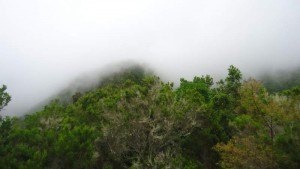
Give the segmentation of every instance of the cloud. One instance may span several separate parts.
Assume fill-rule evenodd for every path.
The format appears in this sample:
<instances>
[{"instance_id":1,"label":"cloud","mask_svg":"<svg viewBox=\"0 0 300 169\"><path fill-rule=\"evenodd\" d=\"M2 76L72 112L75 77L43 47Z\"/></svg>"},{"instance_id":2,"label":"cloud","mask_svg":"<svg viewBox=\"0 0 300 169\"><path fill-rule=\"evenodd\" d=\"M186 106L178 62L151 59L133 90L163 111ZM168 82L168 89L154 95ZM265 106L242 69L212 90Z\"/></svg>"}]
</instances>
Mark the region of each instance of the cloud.
<instances>
[{"instance_id":1,"label":"cloud","mask_svg":"<svg viewBox=\"0 0 300 169\"><path fill-rule=\"evenodd\" d=\"M15 115L24 112L34 104L48 97L59 90L79 75L85 72L100 69L109 64L125 60L133 60L139 63L147 64L163 76L173 80L183 77L189 78L201 74L212 74L218 77L223 76L228 65L233 64L239 67L245 74L253 76L262 71L273 69L285 69L299 66L300 60L300 21L300 2L296 0L251 0L231 0L227 1L219 0L100 0L26 0L0 0L0 83L6 84L13 98L5 113Z\"/></svg>"}]
</instances>

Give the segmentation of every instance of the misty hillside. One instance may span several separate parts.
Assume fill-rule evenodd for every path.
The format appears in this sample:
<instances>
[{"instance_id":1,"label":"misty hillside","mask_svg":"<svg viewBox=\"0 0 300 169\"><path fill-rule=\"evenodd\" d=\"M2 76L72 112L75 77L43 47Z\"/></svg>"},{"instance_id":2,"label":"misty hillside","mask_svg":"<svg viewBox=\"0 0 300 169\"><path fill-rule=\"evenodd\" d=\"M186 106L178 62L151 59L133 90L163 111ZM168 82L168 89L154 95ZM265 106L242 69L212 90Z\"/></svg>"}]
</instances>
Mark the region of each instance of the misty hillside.
<instances>
[{"instance_id":1,"label":"misty hillside","mask_svg":"<svg viewBox=\"0 0 300 169\"><path fill-rule=\"evenodd\" d=\"M279 168L297 169L300 165L300 108L300 85L271 96L263 85L254 79L244 81L241 72L234 66L229 67L227 77L216 82L209 75L196 77L191 81L181 78L179 86L175 88L173 82L162 82L159 77L145 71L142 67L134 66L96 80L93 86L85 86L85 88L76 88L64 91L59 97L62 101L54 100L40 111L30 113L23 118L11 117L0 117L0 164L1 168L68 169L120 169L133 168L137 169L152 168L175 168L184 169L213 168L247 168L251 169L268 168L272 169ZM0 89L1 109L11 100L5 87Z\"/></svg>"},{"instance_id":2,"label":"misty hillside","mask_svg":"<svg viewBox=\"0 0 300 169\"><path fill-rule=\"evenodd\" d=\"M54 95L32 107L27 113L35 112L42 109L45 105L49 104L53 100L59 100L61 103L66 104L71 103L75 97L83 94L87 92L112 83L117 84L122 82L126 80L126 79L130 79L135 82L141 81L142 78L147 75L153 75L153 71L147 67L147 69L141 65L133 63L127 63L128 65L121 68L113 67L117 70L113 71L109 71L101 74L96 72L94 72L80 76L74 80L65 88ZM298 86L300 86L300 68L299 68L288 71L278 71L274 73L267 72L257 76L257 78L261 81L263 86L271 93L278 92Z\"/></svg>"},{"instance_id":3,"label":"misty hillside","mask_svg":"<svg viewBox=\"0 0 300 169\"><path fill-rule=\"evenodd\" d=\"M68 86L49 98L39 103L32 108L26 113L34 112L42 109L45 105L50 103L53 100L59 100L63 104L67 104L73 102L73 96L77 95L81 95L89 91L91 91L104 86L108 84L118 84L123 82L129 79L135 82L141 81L144 76L153 74L151 71L140 65L132 63L126 63L130 66L124 66L120 68L114 67L116 69L115 71L101 72L93 72L87 75L87 74L80 76L75 80L72 81Z\"/></svg>"},{"instance_id":4,"label":"misty hillside","mask_svg":"<svg viewBox=\"0 0 300 169\"><path fill-rule=\"evenodd\" d=\"M262 79L263 84L268 90L270 92L277 92L291 88L300 85L300 67L297 68L289 71L283 71L283 70L275 72L276 73L266 73L260 76L261 81Z\"/></svg>"},{"instance_id":5,"label":"misty hillside","mask_svg":"<svg viewBox=\"0 0 300 169\"><path fill-rule=\"evenodd\" d=\"M38 104L44 105L59 95L72 95L73 91L77 91L77 85L84 86L82 90L90 90L85 85L85 80L72 83L78 76L84 74L89 81L95 82L97 87L98 77L119 69L120 68L106 69L107 65L124 61L136 61L141 64L145 64L157 72L161 79L175 82L176 86L181 76L191 80L196 75L209 74L218 80L225 77L224 70L231 64L239 67L247 80L248 75L261 80L260 75L266 71L271 71L272 79L275 71L284 72L300 65L300 21L300 0L237 0L228 2L223 0L188 0L90 0L53 0L49 1L41 0L1 0L0 11L0 83L9 86L8 90L13 96L9 105L1 113L10 116L20 116ZM285 80L272 87L273 82L267 85L269 90L275 91L278 86L282 89L287 86ZM99 69L103 69L99 74L87 73Z\"/></svg>"},{"instance_id":6,"label":"misty hillside","mask_svg":"<svg viewBox=\"0 0 300 169\"><path fill-rule=\"evenodd\" d=\"M154 0L0 0L0 169L300 169L300 12L300 0Z\"/></svg>"}]
</instances>

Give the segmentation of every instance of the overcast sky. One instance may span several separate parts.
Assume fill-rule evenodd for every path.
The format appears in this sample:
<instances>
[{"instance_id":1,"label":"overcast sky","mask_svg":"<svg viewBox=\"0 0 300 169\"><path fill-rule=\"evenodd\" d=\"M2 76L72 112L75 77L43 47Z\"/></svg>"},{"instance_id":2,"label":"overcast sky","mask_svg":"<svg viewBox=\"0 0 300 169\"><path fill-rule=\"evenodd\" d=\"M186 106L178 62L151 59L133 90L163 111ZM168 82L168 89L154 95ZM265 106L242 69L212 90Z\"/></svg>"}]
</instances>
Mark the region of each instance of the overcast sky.
<instances>
[{"instance_id":1,"label":"overcast sky","mask_svg":"<svg viewBox=\"0 0 300 169\"><path fill-rule=\"evenodd\" d=\"M194 76L203 74L224 75L227 68L230 64L234 64L247 74L252 76L265 70L285 69L300 66L300 0L295 0L0 0L0 85L6 84L13 99L3 114L18 115L27 110L36 103L40 102L68 84L73 79L83 73L103 68L108 65L122 61L131 60L147 65L171 80L183 77L190 78Z\"/></svg>"}]
</instances>

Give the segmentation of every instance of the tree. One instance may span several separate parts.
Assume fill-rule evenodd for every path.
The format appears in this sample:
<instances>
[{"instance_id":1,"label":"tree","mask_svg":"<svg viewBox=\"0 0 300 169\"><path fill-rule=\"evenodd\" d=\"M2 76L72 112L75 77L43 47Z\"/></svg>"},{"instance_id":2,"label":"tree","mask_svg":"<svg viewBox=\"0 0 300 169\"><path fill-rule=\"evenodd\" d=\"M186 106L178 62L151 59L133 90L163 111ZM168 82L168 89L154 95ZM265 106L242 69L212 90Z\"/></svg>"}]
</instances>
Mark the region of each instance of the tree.
<instances>
[{"instance_id":1,"label":"tree","mask_svg":"<svg viewBox=\"0 0 300 169\"><path fill-rule=\"evenodd\" d=\"M192 81L181 79L179 87L175 88L172 83L165 83L155 76L149 75L139 68L109 76L103 80L105 81L92 90L68 96L68 101L62 102L57 99L45 106L43 110L27 115L21 118L0 117L0 168L43 168L52 169L56 168L67 169L71 168L104 169L174 168L183 169L210 168L244 168L249 169L272 168L282 168L295 169L300 167L300 88L296 87L277 94L269 94L260 82L252 79L242 82L242 74L236 67L230 66L228 70L228 76L213 86L213 79L209 76L195 77ZM8 104L11 98L6 91L5 85L1 89L1 109Z\"/></svg>"},{"instance_id":2,"label":"tree","mask_svg":"<svg viewBox=\"0 0 300 169\"><path fill-rule=\"evenodd\" d=\"M6 91L7 88L6 85L3 85L1 89L0 87L0 112L6 105L7 107L7 104L11 101L11 97Z\"/></svg>"},{"instance_id":3,"label":"tree","mask_svg":"<svg viewBox=\"0 0 300 169\"><path fill-rule=\"evenodd\" d=\"M238 90L240 87L242 83L241 82L242 78L242 74L241 74L240 70L232 65L228 68L228 75L225 80L226 82L226 87L228 91L228 93L230 93L234 95L235 96L239 95L238 94Z\"/></svg>"},{"instance_id":4,"label":"tree","mask_svg":"<svg viewBox=\"0 0 300 169\"><path fill-rule=\"evenodd\" d=\"M102 113L101 115L105 122L102 127L103 139L98 140L98 149L109 157L115 168L127 167L140 168L174 168L173 160L177 164L184 165L178 159L181 153L181 149L180 144L183 139L188 136L196 124L195 113L198 112L187 108L185 103L175 100L175 95L172 89L172 84L165 84L156 77L145 77L141 85L128 81L124 88L121 88L117 91L99 99L96 104L100 106L96 109ZM183 110L190 110L188 111L181 111ZM98 93L104 93L99 91Z\"/></svg>"},{"instance_id":5,"label":"tree","mask_svg":"<svg viewBox=\"0 0 300 169\"><path fill-rule=\"evenodd\" d=\"M265 146L257 141L253 136L243 138L235 137L232 139L226 144L219 143L215 148L221 155L221 161L219 164L222 168L227 169L241 169L239 168L248 169L270 169L277 168L277 165L272 155L272 151L269 147Z\"/></svg>"}]
</instances>

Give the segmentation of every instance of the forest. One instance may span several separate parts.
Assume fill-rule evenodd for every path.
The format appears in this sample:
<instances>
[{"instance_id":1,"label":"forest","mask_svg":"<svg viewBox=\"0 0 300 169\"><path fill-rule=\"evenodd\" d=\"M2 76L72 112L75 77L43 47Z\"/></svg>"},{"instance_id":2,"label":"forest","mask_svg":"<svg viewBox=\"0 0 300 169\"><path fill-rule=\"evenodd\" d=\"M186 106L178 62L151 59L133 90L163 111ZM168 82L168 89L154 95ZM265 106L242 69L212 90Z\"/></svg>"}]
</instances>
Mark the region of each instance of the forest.
<instances>
[{"instance_id":1,"label":"forest","mask_svg":"<svg viewBox=\"0 0 300 169\"><path fill-rule=\"evenodd\" d=\"M165 82L155 75L146 71L142 67L136 66L104 78L98 86L87 91L73 93L68 102L63 102L58 99L53 100L41 110L27 114L21 117L6 117L0 116L0 169L150 169L216 169L220 168L229 169L300 169L300 85L290 85L286 88L280 87L277 91L269 80L268 85L264 85L261 81L253 79L244 79L239 69L233 66L229 66L226 78L216 81L210 76L196 76L192 81L181 78L178 86L171 82ZM6 107L13 97L7 91L7 86L3 85L0 89L0 111ZM268 86L273 86L269 91Z\"/></svg>"}]
</instances>

